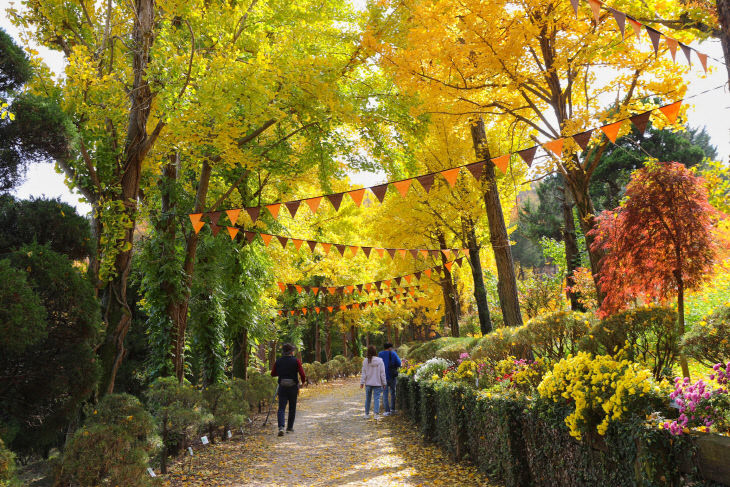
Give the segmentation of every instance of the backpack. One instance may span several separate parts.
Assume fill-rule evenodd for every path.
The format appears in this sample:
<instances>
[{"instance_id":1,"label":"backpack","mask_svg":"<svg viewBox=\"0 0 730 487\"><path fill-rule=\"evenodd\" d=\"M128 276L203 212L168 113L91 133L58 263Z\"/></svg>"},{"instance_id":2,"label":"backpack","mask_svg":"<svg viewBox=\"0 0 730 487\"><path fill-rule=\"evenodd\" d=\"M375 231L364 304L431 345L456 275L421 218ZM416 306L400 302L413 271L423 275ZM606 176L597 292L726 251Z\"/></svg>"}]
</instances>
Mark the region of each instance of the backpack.
<instances>
[{"instance_id":1,"label":"backpack","mask_svg":"<svg viewBox=\"0 0 730 487\"><path fill-rule=\"evenodd\" d=\"M399 367L392 359L393 351L390 351L389 360L389 365L390 375L393 379L394 378L398 377L399 371Z\"/></svg>"}]
</instances>

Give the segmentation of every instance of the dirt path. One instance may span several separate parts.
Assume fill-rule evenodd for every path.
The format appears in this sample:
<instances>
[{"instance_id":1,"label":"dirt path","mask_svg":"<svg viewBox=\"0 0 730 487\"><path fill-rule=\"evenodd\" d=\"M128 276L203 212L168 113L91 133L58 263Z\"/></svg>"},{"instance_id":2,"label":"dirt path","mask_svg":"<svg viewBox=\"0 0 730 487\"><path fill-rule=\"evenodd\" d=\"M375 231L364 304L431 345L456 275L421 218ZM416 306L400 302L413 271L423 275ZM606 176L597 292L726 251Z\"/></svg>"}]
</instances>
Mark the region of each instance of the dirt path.
<instances>
[{"instance_id":1,"label":"dirt path","mask_svg":"<svg viewBox=\"0 0 730 487\"><path fill-rule=\"evenodd\" d=\"M196 453L191 473L183 463L174 464L171 474L165 477L165 485L173 486L210 485L243 486L435 486L488 486L488 480L471 465L451 462L446 454L435 445L426 445L405 419L397 415L377 421L364 419L364 395L355 379L325 385L303 389L298 402L297 418L294 427L295 433L277 438L275 413L272 425L262 428L260 421L248 430L246 437L208 447Z\"/></svg>"}]
</instances>

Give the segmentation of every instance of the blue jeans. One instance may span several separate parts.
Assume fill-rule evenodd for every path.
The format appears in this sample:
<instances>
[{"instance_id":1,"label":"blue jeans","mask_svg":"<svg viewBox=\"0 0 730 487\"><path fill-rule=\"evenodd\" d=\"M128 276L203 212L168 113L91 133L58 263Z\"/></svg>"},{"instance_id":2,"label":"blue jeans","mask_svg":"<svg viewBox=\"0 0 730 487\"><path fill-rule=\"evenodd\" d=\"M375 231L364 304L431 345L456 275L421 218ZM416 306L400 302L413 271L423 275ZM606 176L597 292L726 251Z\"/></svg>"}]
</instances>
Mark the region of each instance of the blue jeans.
<instances>
[{"instance_id":1,"label":"blue jeans","mask_svg":"<svg viewBox=\"0 0 730 487\"><path fill-rule=\"evenodd\" d=\"M379 415L380 407L380 397L383 387L375 386L365 385L366 394L365 409L366 415L369 414L371 402L372 395L375 394L374 403L374 413Z\"/></svg>"},{"instance_id":2,"label":"blue jeans","mask_svg":"<svg viewBox=\"0 0 730 487\"><path fill-rule=\"evenodd\" d=\"M387 385L384 389L383 394L383 400L385 412L395 411L395 399L397 378L392 378L387 381Z\"/></svg>"}]
</instances>

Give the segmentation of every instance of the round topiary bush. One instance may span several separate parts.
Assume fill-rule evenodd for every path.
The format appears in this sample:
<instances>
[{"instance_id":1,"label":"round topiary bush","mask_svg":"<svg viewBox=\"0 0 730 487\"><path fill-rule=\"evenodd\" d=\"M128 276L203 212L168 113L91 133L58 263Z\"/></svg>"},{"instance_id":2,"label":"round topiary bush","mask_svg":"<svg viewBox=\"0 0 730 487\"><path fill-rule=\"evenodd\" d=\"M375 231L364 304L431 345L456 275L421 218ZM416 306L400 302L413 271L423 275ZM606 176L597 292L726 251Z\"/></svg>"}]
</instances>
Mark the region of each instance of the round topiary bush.
<instances>
[{"instance_id":1,"label":"round topiary bush","mask_svg":"<svg viewBox=\"0 0 730 487\"><path fill-rule=\"evenodd\" d=\"M160 445L159 438L154 434L155 428L154 420L136 397L126 394L110 394L105 396L97 406L86 408L87 418L82 428L76 431L67 444L60 462L55 467L55 487L111 485L146 486L156 484L146 471L149 466L150 458Z\"/></svg>"},{"instance_id":2,"label":"round topiary bush","mask_svg":"<svg viewBox=\"0 0 730 487\"><path fill-rule=\"evenodd\" d=\"M575 354L579 348L579 341L591 328L591 322L588 315L583 313L570 311L558 311L537 316L515 330L514 341L522 345L527 349L531 349L536 356L545 358L555 363L569 354Z\"/></svg>"},{"instance_id":3,"label":"round topiary bush","mask_svg":"<svg viewBox=\"0 0 730 487\"><path fill-rule=\"evenodd\" d=\"M719 307L683 336L682 345L687 355L707 366L711 366L717 363L727 363L730 359L730 303Z\"/></svg>"},{"instance_id":4,"label":"round topiary bush","mask_svg":"<svg viewBox=\"0 0 730 487\"><path fill-rule=\"evenodd\" d=\"M514 338L515 329L510 327L497 328L497 329L485 336L479 339L470 352L472 359L483 359L490 363L494 364L511 356L518 355L517 351L518 345Z\"/></svg>"}]
</instances>

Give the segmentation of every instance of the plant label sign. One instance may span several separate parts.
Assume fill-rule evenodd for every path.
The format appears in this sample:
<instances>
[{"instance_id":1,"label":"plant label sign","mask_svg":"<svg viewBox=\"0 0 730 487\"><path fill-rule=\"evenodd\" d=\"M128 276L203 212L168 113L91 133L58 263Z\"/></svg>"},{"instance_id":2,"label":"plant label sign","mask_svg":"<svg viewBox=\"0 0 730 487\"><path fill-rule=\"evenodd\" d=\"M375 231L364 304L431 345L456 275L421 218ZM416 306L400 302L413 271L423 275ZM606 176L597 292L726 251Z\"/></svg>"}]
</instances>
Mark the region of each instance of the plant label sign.
<instances>
[{"instance_id":1,"label":"plant label sign","mask_svg":"<svg viewBox=\"0 0 730 487\"><path fill-rule=\"evenodd\" d=\"M232 433L229 429L227 432L227 438L230 438L228 439L232 438Z\"/></svg>"},{"instance_id":2,"label":"plant label sign","mask_svg":"<svg viewBox=\"0 0 730 487\"><path fill-rule=\"evenodd\" d=\"M207 436L202 436L201 439L202 444L205 445L209 444L209 441Z\"/></svg>"},{"instance_id":3,"label":"plant label sign","mask_svg":"<svg viewBox=\"0 0 730 487\"><path fill-rule=\"evenodd\" d=\"M147 471L151 477L156 477L156 475L152 468L150 467L148 467Z\"/></svg>"},{"instance_id":4,"label":"plant label sign","mask_svg":"<svg viewBox=\"0 0 730 487\"><path fill-rule=\"evenodd\" d=\"M190 456L193 456L193 452L192 447L188 447L188 451Z\"/></svg>"}]
</instances>

